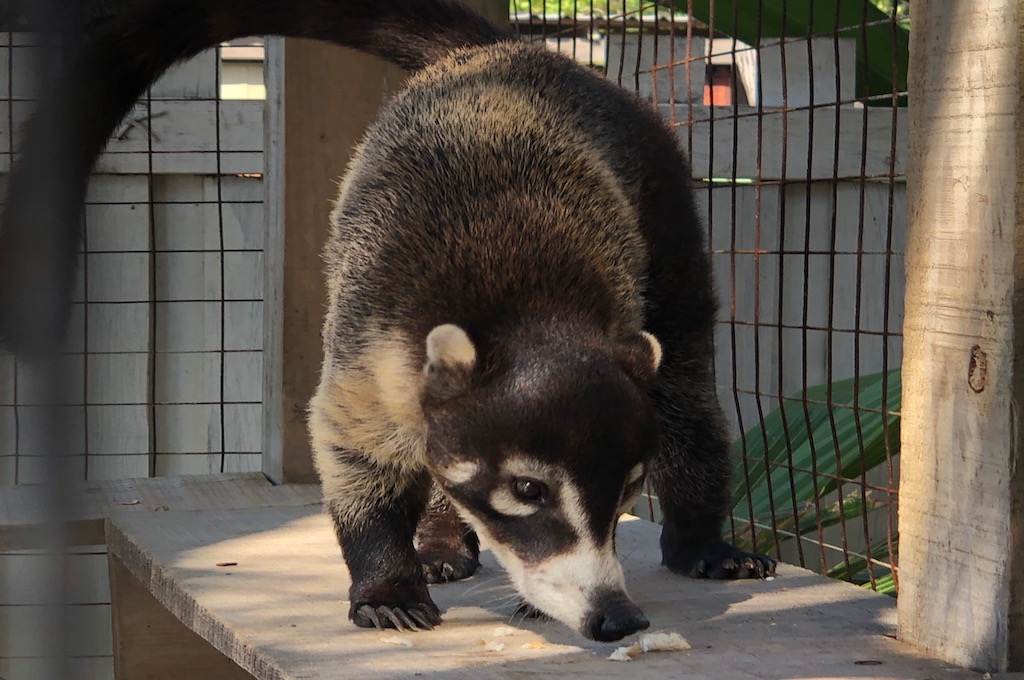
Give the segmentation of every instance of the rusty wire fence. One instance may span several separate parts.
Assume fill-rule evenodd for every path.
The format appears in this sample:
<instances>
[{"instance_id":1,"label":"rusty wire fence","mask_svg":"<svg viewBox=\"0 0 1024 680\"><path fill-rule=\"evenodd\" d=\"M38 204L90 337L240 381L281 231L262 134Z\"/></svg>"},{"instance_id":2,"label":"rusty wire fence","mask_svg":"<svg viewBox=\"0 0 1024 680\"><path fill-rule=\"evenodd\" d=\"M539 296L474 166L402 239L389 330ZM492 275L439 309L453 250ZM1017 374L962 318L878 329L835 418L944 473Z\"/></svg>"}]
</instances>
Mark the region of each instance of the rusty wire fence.
<instances>
[{"instance_id":1,"label":"rusty wire fence","mask_svg":"<svg viewBox=\"0 0 1024 680\"><path fill-rule=\"evenodd\" d=\"M729 528L731 540L814 569L895 593L899 402L905 215L907 1L678 0L674 6L636 1L511 0L510 21L523 38L543 42L597 69L661 110L692 159L694 185L707 224L721 307L717 335L717 382L735 437L734 509ZM77 362L78 397L70 415L75 447L62 453L84 480L260 470L263 283L263 54L261 41L253 39L222 46L175 68L140 101L104 154L89 191L83 261L68 349ZM18 128L30 111L38 87L54 72L72 36L6 24L0 34L0 182L17 148ZM30 381L11 356L0 355L0 486L37 482L42 452L33 439L38 408ZM89 27L119 4L83 0L74 21ZM657 520L656 502L639 508Z\"/></svg>"},{"instance_id":2,"label":"rusty wire fence","mask_svg":"<svg viewBox=\"0 0 1024 680\"><path fill-rule=\"evenodd\" d=\"M705 217L721 307L716 335L717 390L734 429L734 506L728 529L731 541L816 570L895 595L897 588L897 505L903 268L905 236L906 69L910 3L884 0L801 2L782 0L680 0L674 3L512 0L512 21L519 33L588 64L657 107L675 129L692 162L694 186ZM637 510L657 520L657 505L648 497Z\"/></svg>"}]
</instances>

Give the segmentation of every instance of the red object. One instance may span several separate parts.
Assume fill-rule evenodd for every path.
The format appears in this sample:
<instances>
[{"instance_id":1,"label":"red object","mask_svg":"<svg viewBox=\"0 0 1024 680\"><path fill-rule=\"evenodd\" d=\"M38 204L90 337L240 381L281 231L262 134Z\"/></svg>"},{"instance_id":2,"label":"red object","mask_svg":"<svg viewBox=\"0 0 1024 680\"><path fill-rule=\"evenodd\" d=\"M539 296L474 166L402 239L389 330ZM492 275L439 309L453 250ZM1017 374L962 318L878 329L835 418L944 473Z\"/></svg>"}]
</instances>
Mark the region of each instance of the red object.
<instances>
[{"instance_id":1,"label":"red object","mask_svg":"<svg viewBox=\"0 0 1024 680\"><path fill-rule=\"evenodd\" d=\"M732 67L723 65L713 65L708 70L708 75L704 88L703 103L707 106L732 106L734 99L734 80Z\"/></svg>"}]
</instances>

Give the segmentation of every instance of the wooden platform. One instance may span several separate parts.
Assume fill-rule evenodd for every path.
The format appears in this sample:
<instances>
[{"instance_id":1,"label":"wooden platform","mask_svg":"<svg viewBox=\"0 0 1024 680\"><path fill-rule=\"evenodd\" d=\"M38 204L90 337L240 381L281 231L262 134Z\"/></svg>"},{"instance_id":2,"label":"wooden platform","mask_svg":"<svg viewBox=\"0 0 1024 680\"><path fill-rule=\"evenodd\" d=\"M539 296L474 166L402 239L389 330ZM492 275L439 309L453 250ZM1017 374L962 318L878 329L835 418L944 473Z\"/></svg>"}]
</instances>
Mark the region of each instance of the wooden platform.
<instances>
[{"instance_id":1,"label":"wooden platform","mask_svg":"<svg viewBox=\"0 0 1024 680\"><path fill-rule=\"evenodd\" d=\"M434 598L445 612L445 623L433 632L399 634L354 628L346 619L348 578L329 523L317 506L145 513L115 512L107 527L114 604L115 662L121 680L176 677L266 680L348 678L486 678L603 677L745 679L756 678L897 678L938 680L982 677L918 655L894 640L895 606L893 599L784 565L773 582L707 582L676 577L658 566L658 527L638 519L622 522L619 541L631 593L652 621L652 630L677 630L694 645L690 652L649 653L628 664L606 660L616 645L584 641L559 623L530 621L517 627L508 625L514 596L490 554L485 552L481 572L464 582L433 587Z\"/></svg>"},{"instance_id":2,"label":"wooden platform","mask_svg":"<svg viewBox=\"0 0 1024 680\"><path fill-rule=\"evenodd\" d=\"M320 503L320 486L313 484L272 485L262 473L219 474L84 482L69 503L71 541L75 545L98 545L104 542L104 521L113 511L144 514L172 510L198 510L307 505ZM41 539L40 520L42 504L53 500L43 496L44 488L37 486L5 486L0 496L0 551L31 549L38 547Z\"/></svg>"}]
</instances>

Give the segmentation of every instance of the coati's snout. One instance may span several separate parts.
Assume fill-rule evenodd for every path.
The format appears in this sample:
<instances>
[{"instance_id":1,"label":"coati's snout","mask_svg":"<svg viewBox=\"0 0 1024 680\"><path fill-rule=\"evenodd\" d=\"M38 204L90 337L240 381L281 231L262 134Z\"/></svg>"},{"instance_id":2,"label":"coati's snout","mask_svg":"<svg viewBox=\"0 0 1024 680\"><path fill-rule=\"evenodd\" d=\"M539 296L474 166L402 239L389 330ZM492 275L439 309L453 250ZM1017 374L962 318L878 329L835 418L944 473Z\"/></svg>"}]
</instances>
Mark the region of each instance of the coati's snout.
<instances>
[{"instance_id":1,"label":"coati's snout","mask_svg":"<svg viewBox=\"0 0 1024 680\"><path fill-rule=\"evenodd\" d=\"M591 639L605 641L617 640L643 629L649 625L642 611L628 597L622 564L615 555L614 536L618 508L606 505L600 517L591 516L584 498L587 494L563 469L521 456L510 459L505 467L496 472L482 466L464 463L443 471L464 481L447 486L446 491L464 519L473 526L484 547L489 548L505 568L513 585L526 602ZM626 489L625 497L633 497L633 492Z\"/></svg>"},{"instance_id":2,"label":"coati's snout","mask_svg":"<svg viewBox=\"0 0 1024 680\"><path fill-rule=\"evenodd\" d=\"M650 623L642 611L632 602L622 594L612 592L598 599L599 605L586 619L581 632L585 637L599 641L616 641L634 633L648 628Z\"/></svg>"},{"instance_id":3,"label":"coati's snout","mask_svg":"<svg viewBox=\"0 0 1024 680\"><path fill-rule=\"evenodd\" d=\"M440 487L509 573L511 581L527 602L593 640L612 641L648 627L648 621L626 593L622 566L615 553L615 528L620 514L636 500L657 441L657 422L644 387L656 370L661 355L657 341L645 333L610 349L588 342L566 346L572 335L552 338L539 333L510 348L487 370L478 370L476 348L462 328L446 325L435 328L427 338L424 408L428 423L428 466Z\"/></svg>"},{"instance_id":4,"label":"coati's snout","mask_svg":"<svg viewBox=\"0 0 1024 680\"><path fill-rule=\"evenodd\" d=\"M511 579L527 601L545 613L575 629L584 637L600 641L614 641L646 628L650 625L642 611L630 600L625 588L622 567L615 554L613 546L598 548L585 539L580 541L566 554L555 556L539 564L531 564L514 553L510 554L503 546L492 546L492 550L508 571Z\"/></svg>"}]
</instances>

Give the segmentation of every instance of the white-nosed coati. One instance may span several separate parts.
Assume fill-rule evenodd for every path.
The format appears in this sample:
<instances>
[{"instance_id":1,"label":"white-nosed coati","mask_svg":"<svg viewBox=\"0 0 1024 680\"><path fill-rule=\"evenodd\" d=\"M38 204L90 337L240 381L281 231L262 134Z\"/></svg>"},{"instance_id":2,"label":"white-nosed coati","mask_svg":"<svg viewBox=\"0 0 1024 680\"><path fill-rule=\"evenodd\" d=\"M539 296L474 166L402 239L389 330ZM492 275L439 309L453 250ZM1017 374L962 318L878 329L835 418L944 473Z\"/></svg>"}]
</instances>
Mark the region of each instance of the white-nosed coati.
<instances>
[{"instance_id":1,"label":"white-nosed coati","mask_svg":"<svg viewBox=\"0 0 1024 680\"><path fill-rule=\"evenodd\" d=\"M56 338L66 316L87 174L111 133L138 96L173 63L234 37L269 34L320 39L370 52L414 72L403 91L384 108L358 148L340 189L326 253L329 296L321 380L310 407L310 430L325 501L352 578L349 615L359 626L430 627L441 620L426 583L468 577L477 566L477 534L485 538L528 603L594 639L615 640L649 625L628 597L613 546L616 523L650 477L663 509L663 562L677 573L713 578L761 577L774 571L774 560L738 550L720 539L729 503L728 437L712 379L713 295L703 231L691 199L689 167L671 132L651 107L563 56L519 42L453 1L430 0L153 0L124 13L84 44L27 129L20 165L12 177L0 234L3 336L14 349L33 350Z\"/></svg>"}]
</instances>

